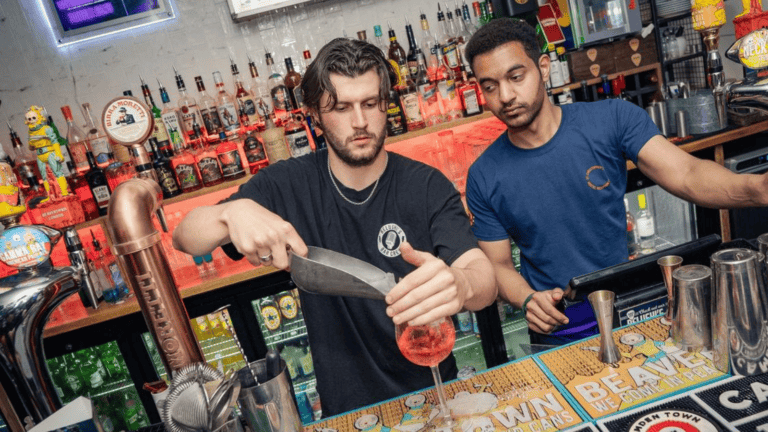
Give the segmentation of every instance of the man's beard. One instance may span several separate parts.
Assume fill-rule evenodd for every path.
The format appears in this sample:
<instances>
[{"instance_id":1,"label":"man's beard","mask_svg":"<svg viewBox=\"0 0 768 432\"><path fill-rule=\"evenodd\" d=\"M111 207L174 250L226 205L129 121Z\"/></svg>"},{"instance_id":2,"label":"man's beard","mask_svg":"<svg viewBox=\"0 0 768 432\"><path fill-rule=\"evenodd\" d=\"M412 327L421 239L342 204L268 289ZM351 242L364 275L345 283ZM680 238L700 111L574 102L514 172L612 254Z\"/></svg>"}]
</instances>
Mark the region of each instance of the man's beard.
<instances>
[{"instance_id":1,"label":"man's beard","mask_svg":"<svg viewBox=\"0 0 768 432\"><path fill-rule=\"evenodd\" d=\"M353 135L345 145L338 145L342 140L335 135L332 131L321 127L326 138L328 146L332 148L335 154L347 165L353 167L361 167L371 165L383 148L386 137L386 122L379 133L374 135L370 133L359 134ZM354 155L351 141L361 136L370 137L374 140L374 145L372 153L359 156Z\"/></svg>"},{"instance_id":2,"label":"man's beard","mask_svg":"<svg viewBox=\"0 0 768 432\"><path fill-rule=\"evenodd\" d=\"M524 113L512 119L507 118L505 122L509 129L514 130L518 130L525 129L533 123L539 115L544 103L544 93L540 90L537 95L537 96L532 105L529 106L523 105Z\"/></svg>"}]
</instances>

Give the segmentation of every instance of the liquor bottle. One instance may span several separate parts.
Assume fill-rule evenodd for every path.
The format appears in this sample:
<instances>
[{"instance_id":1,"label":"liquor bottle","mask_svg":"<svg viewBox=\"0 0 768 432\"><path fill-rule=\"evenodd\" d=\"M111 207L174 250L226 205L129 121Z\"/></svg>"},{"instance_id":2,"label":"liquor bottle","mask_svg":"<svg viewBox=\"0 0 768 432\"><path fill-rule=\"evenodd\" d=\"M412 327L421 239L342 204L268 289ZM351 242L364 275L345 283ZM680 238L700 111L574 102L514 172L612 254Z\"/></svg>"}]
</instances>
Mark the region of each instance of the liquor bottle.
<instances>
[{"instance_id":1,"label":"liquor bottle","mask_svg":"<svg viewBox=\"0 0 768 432\"><path fill-rule=\"evenodd\" d=\"M313 141L315 150L325 149L327 146L325 137L321 129L315 127L313 117L310 115L306 115L305 119Z\"/></svg>"},{"instance_id":2,"label":"liquor bottle","mask_svg":"<svg viewBox=\"0 0 768 432\"><path fill-rule=\"evenodd\" d=\"M550 82L552 87L560 87L565 84L562 77L562 73L557 55L555 51L549 51L550 63Z\"/></svg>"},{"instance_id":3,"label":"liquor bottle","mask_svg":"<svg viewBox=\"0 0 768 432\"><path fill-rule=\"evenodd\" d=\"M274 61L270 53L266 53L266 63L269 70L269 75L268 84L272 98L276 119L281 123L287 120L290 116L292 109L287 87L286 87L282 76L274 65Z\"/></svg>"},{"instance_id":4,"label":"liquor bottle","mask_svg":"<svg viewBox=\"0 0 768 432\"><path fill-rule=\"evenodd\" d=\"M584 102L590 102L592 99L592 97L590 89L586 80L582 80L580 84L581 84L581 88L582 96Z\"/></svg>"},{"instance_id":5,"label":"liquor bottle","mask_svg":"<svg viewBox=\"0 0 768 432\"><path fill-rule=\"evenodd\" d=\"M430 81L434 81L438 69L442 64L440 57L441 48L437 40L434 36L431 30L425 13L421 10L420 18L420 22L422 30L421 43L421 50L426 57L427 65L427 77Z\"/></svg>"},{"instance_id":6,"label":"liquor bottle","mask_svg":"<svg viewBox=\"0 0 768 432\"><path fill-rule=\"evenodd\" d=\"M465 66L462 71L463 78L457 89L461 103L463 116L468 117L480 114L484 111L479 100L479 89L476 80L472 81L470 77L471 73L471 69Z\"/></svg>"},{"instance_id":7,"label":"liquor bottle","mask_svg":"<svg viewBox=\"0 0 768 432\"><path fill-rule=\"evenodd\" d=\"M630 260L635 258L639 251L640 247L638 241L635 218L629 210L628 200L625 196L624 201L626 216L626 236L627 242L628 256Z\"/></svg>"},{"instance_id":8,"label":"liquor bottle","mask_svg":"<svg viewBox=\"0 0 768 432\"><path fill-rule=\"evenodd\" d=\"M464 0L461 7L462 13L462 20L464 21L466 29L470 34L474 34L478 27L477 22L472 19L468 5L466 4L466 0Z\"/></svg>"},{"instance_id":9,"label":"liquor bottle","mask_svg":"<svg viewBox=\"0 0 768 432\"><path fill-rule=\"evenodd\" d=\"M244 151L245 153L249 171L251 174L255 174L260 169L268 165L268 162L264 147L255 129L252 129L246 132L243 142Z\"/></svg>"},{"instance_id":10,"label":"liquor bottle","mask_svg":"<svg viewBox=\"0 0 768 432\"><path fill-rule=\"evenodd\" d=\"M201 189L203 186L200 173L197 167L193 152L198 143L202 144L204 140L202 131L200 127L197 123L193 123L193 131L194 137L190 142L190 147L175 155L171 160L171 164L182 192L191 192Z\"/></svg>"},{"instance_id":11,"label":"liquor bottle","mask_svg":"<svg viewBox=\"0 0 768 432\"><path fill-rule=\"evenodd\" d=\"M92 265L92 273L95 274L101 287L102 293L105 301L110 304L116 304L123 303L120 289L113 281L101 244L97 238L93 234L91 229L91 234L93 241L93 255L91 259Z\"/></svg>"},{"instance_id":12,"label":"liquor bottle","mask_svg":"<svg viewBox=\"0 0 768 432\"><path fill-rule=\"evenodd\" d=\"M246 90L239 73L237 66L231 58L230 59L231 64L230 67L233 78L235 91L235 97L238 102L242 114L246 116L249 124L254 125L258 124L260 119L259 113L257 111L253 96L250 92Z\"/></svg>"},{"instance_id":13,"label":"liquor bottle","mask_svg":"<svg viewBox=\"0 0 768 432\"><path fill-rule=\"evenodd\" d=\"M222 183L224 181L216 152L217 143L207 144L201 142L195 150L194 155L196 164L201 175L203 186L208 187Z\"/></svg>"},{"instance_id":14,"label":"liquor bottle","mask_svg":"<svg viewBox=\"0 0 768 432\"><path fill-rule=\"evenodd\" d=\"M150 145L155 149L152 166L155 171L159 185L160 185L164 199L171 198L180 195L182 191L177 182L171 162L171 160L156 148L157 144L156 140L150 136Z\"/></svg>"},{"instance_id":15,"label":"liquor bottle","mask_svg":"<svg viewBox=\"0 0 768 432\"><path fill-rule=\"evenodd\" d=\"M407 123L399 95L394 88L390 88L390 90L387 105L387 136L395 136L403 134L407 132L407 128L406 127Z\"/></svg>"},{"instance_id":16,"label":"liquor bottle","mask_svg":"<svg viewBox=\"0 0 768 432\"><path fill-rule=\"evenodd\" d=\"M358 40L360 40L366 42L367 42L367 37L366 30L361 30L357 32Z\"/></svg>"},{"instance_id":17,"label":"liquor bottle","mask_svg":"<svg viewBox=\"0 0 768 432\"><path fill-rule=\"evenodd\" d=\"M168 93L158 79L159 90L163 107L161 114L162 120L166 128L173 152L177 152L186 147L184 139L184 132L182 128L183 122L182 118L178 110L170 103L170 99Z\"/></svg>"},{"instance_id":18,"label":"liquor bottle","mask_svg":"<svg viewBox=\"0 0 768 432\"><path fill-rule=\"evenodd\" d=\"M95 158L97 165L103 168L109 164L108 155L111 150L107 136L99 124L94 123L91 113L90 104L88 103L83 103L82 106L83 112L86 122L88 144Z\"/></svg>"},{"instance_id":19,"label":"liquor bottle","mask_svg":"<svg viewBox=\"0 0 768 432\"><path fill-rule=\"evenodd\" d=\"M266 121L266 128L262 135L265 150L270 164L274 164L281 160L289 159L291 156L288 146L285 139L285 130L281 127L277 127L272 120L268 118Z\"/></svg>"},{"instance_id":20,"label":"liquor bottle","mask_svg":"<svg viewBox=\"0 0 768 432\"><path fill-rule=\"evenodd\" d=\"M301 75L294 70L294 66L290 57L287 57L285 61L287 72L284 82L288 92L292 106L296 110L300 109L304 106L303 101L303 97L301 89Z\"/></svg>"},{"instance_id":21,"label":"liquor bottle","mask_svg":"<svg viewBox=\"0 0 768 432\"><path fill-rule=\"evenodd\" d=\"M218 160L220 164L223 177L225 181L238 179L244 177L246 174L239 148L235 142L231 140L227 140L226 136L220 136L221 141L218 146L216 151Z\"/></svg>"},{"instance_id":22,"label":"liquor bottle","mask_svg":"<svg viewBox=\"0 0 768 432\"><path fill-rule=\"evenodd\" d=\"M436 38L441 47L442 51L441 53L444 64L452 70L454 77L460 75L461 71L461 65L456 38L451 34L443 13L439 3L438 4L438 25Z\"/></svg>"},{"instance_id":23,"label":"liquor bottle","mask_svg":"<svg viewBox=\"0 0 768 432\"><path fill-rule=\"evenodd\" d=\"M475 31L476 31L485 24L484 19L484 14L485 9L481 5L479 1L474 1L472 4L474 16Z\"/></svg>"},{"instance_id":24,"label":"liquor bottle","mask_svg":"<svg viewBox=\"0 0 768 432\"><path fill-rule=\"evenodd\" d=\"M602 76L601 74L601 82L600 89L599 89L602 94L602 98L600 99L610 99L611 97L611 89L607 74L603 74Z\"/></svg>"},{"instance_id":25,"label":"liquor bottle","mask_svg":"<svg viewBox=\"0 0 768 432\"><path fill-rule=\"evenodd\" d=\"M644 254L645 254L655 251L655 225L653 216L646 206L646 198L645 194L639 194L638 197L639 210L636 216L637 230L640 246Z\"/></svg>"},{"instance_id":26,"label":"liquor bottle","mask_svg":"<svg viewBox=\"0 0 768 432\"><path fill-rule=\"evenodd\" d=\"M213 72L213 77L217 92L215 102L224 132L229 135L236 131L240 128L238 103L236 99L234 98L226 91L220 71Z\"/></svg>"},{"instance_id":27,"label":"liquor bottle","mask_svg":"<svg viewBox=\"0 0 768 432\"><path fill-rule=\"evenodd\" d=\"M420 56L423 56L416 42L412 27L406 17L406 25L405 27L409 48L407 56L407 60L410 78L415 82L417 80L418 72L418 67Z\"/></svg>"},{"instance_id":28,"label":"liquor bottle","mask_svg":"<svg viewBox=\"0 0 768 432\"><path fill-rule=\"evenodd\" d=\"M69 150L71 156L76 170L80 172L88 171L89 164L86 156L87 148L87 135L78 127L74 123L70 106L65 105L61 109L68 126L67 135Z\"/></svg>"},{"instance_id":29,"label":"liquor bottle","mask_svg":"<svg viewBox=\"0 0 768 432\"><path fill-rule=\"evenodd\" d=\"M311 153L311 149L308 135L304 126L303 121L304 115L297 111L296 115L292 116L284 126L285 140L287 143L290 151L291 157L299 157Z\"/></svg>"},{"instance_id":30,"label":"liquor bottle","mask_svg":"<svg viewBox=\"0 0 768 432\"><path fill-rule=\"evenodd\" d=\"M127 148L119 144L112 144L113 151L108 154L109 164L104 171L107 178L108 184L111 190L115 190L118 185L136 176L136 173ZM121 156L123 160L116 158L115 155L114 150L121 150Z\"/></svg>"},{"instance_id":31,"label":"liquor bottle","mask_svg":"<svg viewBox=\"0 0 768 432\"><path fill-rule=\"evenodd\" d=\"M155 104L149 87L140 76L142 92L146 103L152 112L154 120L154 129L151 136L157 140L157 149L167 155L172 154L172 147L169 136L162 117L162 112ZM153 152L146 141L145 147L150 156Z\"/></svg>"},{"instance_id":32,"label":"liquor bottle","mask_svg":"<svg viewBox=\"0 0 768 432\"><path fill-rule=\"evenodd\" d=\"M269 87L265 81L259 77L258 71L253 61L249 56L249 68L252 78L250 86L250 91L254 98L254 103L256 104L257 112L260 117L259 123L256 123L260 130L264 128L264 118L274 116L274 108Z\"/></svg>"},{"instance_id":33,"label":"liquor bottle","mask_svg":"<svg viewBox=\"0 0 768 432\"><path fill-rule=\"evenodd\" d=\"M133 396L126 392L124 395L123 402L124 410L122 411L123 415L123 420L127 429L130 430L136 430L149 425L149 423L143 409L139 403L137 403Z\"/></svg>"},{"instance_id":34,"label":"liquor bottle","mask_svg":"<svg viewBox=\"0 0 768 432\"><path fill-rule=\"evenodd\" d=\"M488 22L496 18L495 13L493 9L493 2L491 1L486 1L485 4L486 13Z\"/></svg>"},{"instance_id":35,"label":"liquor bottle","mask_svg":"<svg viewBox=\"0 0 768 432\"><path fill-rule=\"evenodd\" d=\"M454 20L454 24L456 29L456 34L457 46L461 63L465 66L469 66L467 61L465 52L466 50L466 45L469 41L472 35L467 25L467 22L462 18L461 9L456 9L456 15Z\"/></svg>"},{"instance_id":36,"label":"liquor bottle","mask_svg":"<svg viewBox=\"0 0 768 432\"><path fill-rule=\"evenodd\" d=\"M106 176L101 168L96 165L95 160L90 150L86 150L86 156L90 167L89 171L84 174L99 210L99 214L103 216L107 214L108 203L111 196L111 191L108 184Z\"/></svg>"},{"instance_id":37,"label":"liquor bottle","mask_svg":"<svg viewBox=\"0 0 768 432\"><path fill-rule=\"evenodd\" d=\"M124 299L134 297L134 294L125 281L123 277L116 259L113 255L109 254L110 255L106 255L106 261L108 265L108 269L112 278L114 284L120 293L120 297Z\"/></svg>"},{"instance_id":38,"label":"liquor bottle","mask_svg":"<svg viewBox=\"0 0 768 432\"><path fill-rule=\"evenodd\" d=\"M404 50L397 40L395 32L392 28L391 24L388 24L389 26L388 34L390 43L387 56L388 59L397 73L398 77L397 84L394 86L399 90L405 88L406 84L405 80L409 75L408 63L406 54Z\"/></svg>"},{"instance_id":39,"label":"liquor bottle","mask_svg":"<svg viewBox=\"0 0 768 432\"><path fill-rule=\"evenodd\" d=\"M204 125L202 114L195 99L187 94L185 84L182 78L174 66L175 78L179 95L178 105L181 116L183 129L185 134L185 141L188 141L194 138L194 133L193 124Z\"/></svg>"},{"instance_id":40,"label":"liquor bottle","mask_svg":"<svg viewBox=\"0 0 768 432\"><path fill-rule=\"evenodd\" d=\"M29 177L28 173L32 173L38 180L40 176L39 168L36 157L26 150L18 136L8 123L13 149L13 162L14 168L19 179L20 179L22 188L27 188L30 186L28 182Z\"/></svg>"},{"instance_id":41,"label":"liquor bottle","mask_svg":"<svg viewBox=\"0 0 768 432\"><path fill-rule=\"evenodd\" d=\"M438 94L437 84L429 79L427 70L424 65L419 65L419 69L416 84L420 94L423 114L426 125L431 126L441 123L443 119L440 110L440 104ZM436 58L438 56L434 55L430 57Z\"/></svg>"},{"instance_id":42,"label":"liquor bottle","mask_svg":"<svg viewBox=\"0 0 768 432\"><path fill-rule=\"evenodd\" d=\"M62 137L58 129L53 120L52 116L48 115L47 118L47 123L52 129L60 145L60 149L64 158L64 163L62 168L65 176L68 176L70 172L68 167L69 165L65 162L71 162L72 160L68 148L68 143L66 138Z\"/></svg>"},{"instance_id":43,"label":"liquor bottle","mask_svg":"<svg viewBox=\"0 0 768 432\"><path fill-rule=\"evenodd\" d=\"M99 217L99 209L94 198L84 173L77 172L69 161L70 167L70 174L67 179L71 190L74 191L75 195L80 203L86 220L92 220Z\"/></svg>"},{"instance_id":44,"label":"liquor bottle","mask_svg":"<svg viewBox=\"0 0 768 432\"><path fill-rule=\"evenodd\" d=\"M406 75L405 80L405 85L400 89L403 111L404 112L407 124L407 129L409 132L422 129L427 125L422 115L418 89L410 76Z\"/></svg>"},{"instance_id":45,"label":"liquor bottle","mask_svg":"<svg viewBox=\"0 0 768 432\"><path fill-rule=\"evenodd\" d=\"M387 56L389 51L388 46L384 43L382 30L380 25L374 25L374 34L375 38L373 44L382 51L385 57Z\"/></svg>"},{"instance_id":46,"label":"liquor bottle","mask_svg":"<svg viewBox=\"0 0 768 432\"><path fill-rule=\"evenodd\" d=\"M439 92L441 105L441 112L445 121L451 121L461 117L461 103L460 99L457 95L456 88L456 78L452 68L444 67L439 69L436 77L437 83L437 87Z\"/></svg>"},{"instance_id":47,"label":"liquor bottle","mask_svg":"<svg viewBox=\"0 0 768 432\"><path fill-rule=\"evenodd\" d=\"M560 106L573 103L573 98L572 93L568 87L565 87L562 92L558 94L557 101Z\"/></svg>"},{"instance_id":48,"label":"liquor bottle","mask_svg":"<svg viewBox=\"0 0 768 432\"><path fill-rule=\"evenodd\" d=\"M279 307L272 297L273 296L266 296L259 301L260 314L263 320L265 326L269 332L274 333L279 331L281 327L281 313Z\"/></svg>"},{"instance_id":49,"label":"liquor bottle","mask_svg":"<svg viewBox=\"0 0 768 432\"><path fill-rule=\"evenodd\" d=\"M568 58L564 47L558 47L556 51L557 51L559 61L563 80L565 84L571 84L570 72L568 64Z\"/></svg>"},{"instance_id":50,"label":"liquor bottle","mask_svg":"<svg viewBox=\"0 0 768 432\"><path fill-rule=\"evenodd\" d=\"M219 132L223 131L223 127L215 101L207 93L201 76L196 76L195 81L199 94L200 103L199 104L201 114L205 128L204 133L204 138L209 141L218 139Z\"/></svg>"},{"instance_id":51,"label":"liquor bottle","mask_svg":"<svg viewBox=\"0 0 768 432\"><path fill-rule=\"evenodd\" d=\"M25 174L27 177L27 182L30 186L25 190L23 190L23 198L20 194L20 199L23 199L24 204L27 208L30 215L35 223L44 223L44 222L36 210L41 204L49 199L48 195L33 172L27 170Z\"/></svg>"}]
</instances>

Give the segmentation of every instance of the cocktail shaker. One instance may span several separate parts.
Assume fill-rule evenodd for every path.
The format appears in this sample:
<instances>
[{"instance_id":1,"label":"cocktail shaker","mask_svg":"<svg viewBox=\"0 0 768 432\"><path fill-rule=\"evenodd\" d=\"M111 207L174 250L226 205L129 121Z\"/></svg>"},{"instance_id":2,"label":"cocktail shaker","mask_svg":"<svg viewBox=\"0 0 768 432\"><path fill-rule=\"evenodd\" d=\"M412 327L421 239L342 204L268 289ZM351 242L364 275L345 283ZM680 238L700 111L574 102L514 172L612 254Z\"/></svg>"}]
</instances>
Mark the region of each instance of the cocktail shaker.
<instances>
[{"instance_id":1,"label":"cocktail shaker","mask_svg":"<svg viewBox=\"0 0 768 432\"><path fill-rule=\"evenodd\" d=\"M712 272L710 268L699 264L683 266L674 271L672 275L674 288L675 308L674 317L672 321L671 336L676 346L691 353L711 348L712 342L709 308L710 304L710 292Z\"/></svg>"},{"instance_id":2,"label":"cocktail shaker","mask_svg":"<svg viewBox=\"0 0 768 432\"><path fill-rule=\"evenodd\" d=\"M747 249L726 249L715 253L711 257L714 285L714 292L711 303L711 316L714 364L720 371L749 376L768 372L768 302L762 270L763 255L758 252Z\"/></svg>"}]
</instances>

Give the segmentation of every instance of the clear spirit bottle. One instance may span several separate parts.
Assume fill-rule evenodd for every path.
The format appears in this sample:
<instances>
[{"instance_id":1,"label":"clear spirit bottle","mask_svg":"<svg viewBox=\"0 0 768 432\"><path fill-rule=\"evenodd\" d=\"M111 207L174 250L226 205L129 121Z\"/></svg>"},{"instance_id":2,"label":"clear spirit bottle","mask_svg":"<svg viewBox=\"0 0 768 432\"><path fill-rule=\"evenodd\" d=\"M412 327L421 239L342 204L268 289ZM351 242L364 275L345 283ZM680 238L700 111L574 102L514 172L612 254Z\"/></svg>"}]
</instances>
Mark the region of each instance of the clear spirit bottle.
<instances>
[{"instance_id":1,"label":"clear spirit bottle","mask_svg":"<svg viewBox=\"0 0 768 432\"><path fill-rule=\"evenodd\" d=\"M200 111L205 128L205 140L212 141L218 140L218 136L219 132L223 131L223 127L216 104L214 99L207 94L201 75L194 78L199 92L199 103Z\"/></svg>"},{"instance_id":2,"label":"clear spirit bottle","mask_svg":"<svg viewBox=\"0 0 768 432\"><path fill-rule=\"evenodd\" d=\"M179 94L179 98L178 105L181 116L186 143L194 139L195 131L194 133L193 124L199 124L202 129L204 126L204 121L196 100L191 96L187 95L185 84L182 78L174 68L177 87Z\"/></svg>"},{"instance_id":3,"label":"clear spirit bottle","mask_svg":"<svg viewBox=\"0 0 768 432\"><path fill-rule=\"evenodd\" d=\"M83 113L86 120L86 125L88 141L89 146L96 160L97 165L102 168L107 166L109 163L109 159L108 155L111 151L109 141L106 134L103 130L100 125L94 122L91 112L90 103L83 103L82 106Z\"/></svg>"},{"instance_id":4,"label":"clear spirit bottle","mask_svg":"<svg viewBox=\"0 0 768 432\"><path fill-rule=\"evenodd\" d=\"M88 137L74 122L70 106L65 105L61 109L68 126L67 134L67 138L69 150L71 156L76 170L80 172L86 172L89 168L88 160L86 156Z\"/></svg>"},{"instance_id":5,"label":"clear spirit bottle","mask_svg":"<svg viewBox=\"0 0 768 432\"><path fill-rule=\"evenodd\" d=\"M220 71L213 72L213 77L217 92L215 102L224 132L229 136L240 128L238 103L236 99L226 91Z\"/></svg>"}]
</instances>

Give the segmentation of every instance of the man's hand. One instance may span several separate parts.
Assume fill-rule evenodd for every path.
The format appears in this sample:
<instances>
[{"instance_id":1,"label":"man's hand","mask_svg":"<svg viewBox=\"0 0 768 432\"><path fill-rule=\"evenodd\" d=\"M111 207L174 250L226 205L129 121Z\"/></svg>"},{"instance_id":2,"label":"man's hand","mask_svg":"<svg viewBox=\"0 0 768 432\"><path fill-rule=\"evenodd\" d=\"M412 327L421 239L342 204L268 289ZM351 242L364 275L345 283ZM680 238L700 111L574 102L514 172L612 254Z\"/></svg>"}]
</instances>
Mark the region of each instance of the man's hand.
<instances>
[{"instance_id":1,"label":"man's hand","mask_svg":"<svg viewBox=\"0 0 768 432\"><path fill-rule=\"evenodd\" d=\"M552 290L534 292L532 299L526 304L526 318L529 328L537 333L548 334L554 330L556 326L568 324L568 318L555 307L561 301L566 293L561 288L556 288Z\"/></svg>"},{"instance_id":2,"label":"man's hand","mask_svg":"<svg viewBox=\"0 0 768 432\"><path fill-rule=\"evenodd\" d=\"M249 199L241 199L226 203L221 214L221 219L228 229L229 239L239 252L254 265L271 265L279 269L290 270L290 259L288 250L305 257L308 253L307 247L293 226L276 214Z\"/></svg>"},{"instance_id":3,"label":"man's hand","mask_svg":"<svg viewBox=\"0 0 768 432\"><path fill-rule=\"evenodd\" d=\"M462 310L465 300L473 295L470 285L462 272L449 266L443 261L428 253L414 250L410 243L404 242L400 247L401 255L405 261L418 268L406 276L387 294L385 299L388 305L387 314L391 317L396 325L407 321L411 325L423 325L454 314Z\"/></svg>"}]
</instances>

